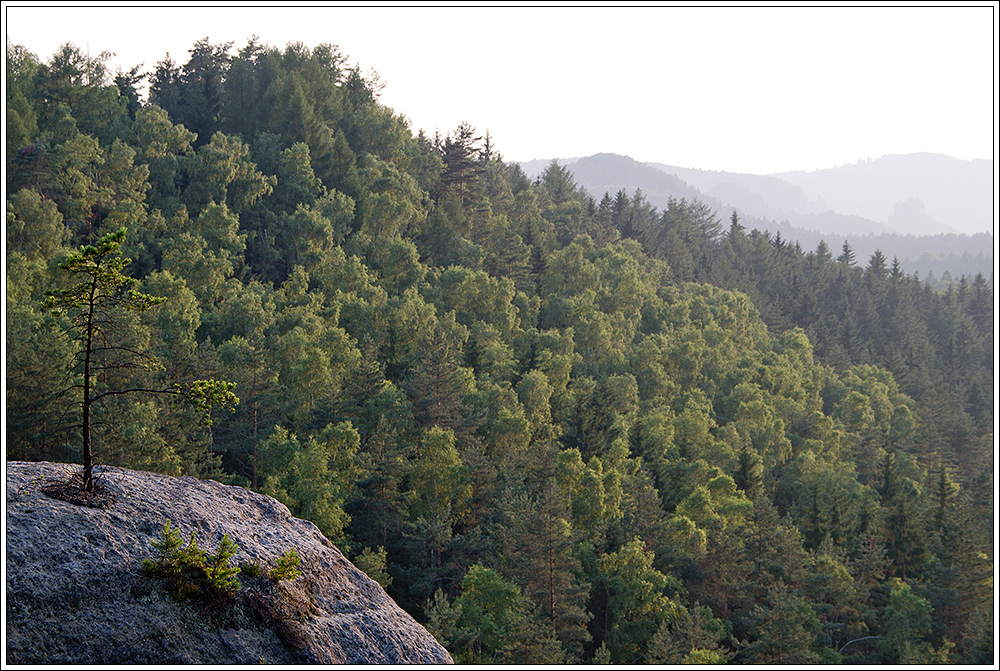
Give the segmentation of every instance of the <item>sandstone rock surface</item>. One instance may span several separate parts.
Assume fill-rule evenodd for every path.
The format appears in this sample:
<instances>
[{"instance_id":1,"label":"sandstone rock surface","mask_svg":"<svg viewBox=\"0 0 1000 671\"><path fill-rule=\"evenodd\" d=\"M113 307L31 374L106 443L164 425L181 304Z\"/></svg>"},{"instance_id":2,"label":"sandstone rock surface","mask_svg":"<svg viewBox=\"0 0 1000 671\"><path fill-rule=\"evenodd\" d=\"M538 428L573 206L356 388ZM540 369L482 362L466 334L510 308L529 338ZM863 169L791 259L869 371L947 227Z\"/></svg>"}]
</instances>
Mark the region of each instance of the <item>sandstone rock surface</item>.
<instances>
[{"instance_id":1,"label":"sandstone rock surface","mask_svg":"<svg viewBox=\"0 0 1000 671\"><path fill-rule=\"evenodd\" d=\"M115 468L95 468L113 501L104 508L92 508L54 499L41 491L46 484L66 479L80 467L68 464L7 462L6 476L6 664L255 664L260 663L451 664L449 653L417 622L394 603L381 587L351 564L310 522L294 518L284 504L241 487ZM152 542L159 540L167 518L186 541L194 530L200 547L213 553L225 533L240 547L232 565L254 562L269 569L285 551L295 547L301 558L302 577L278 583L241 576L244 585L236 602L206 603L193 600L177 602L142 569L142 559L157 556Z\"/></svg>"}]
</instances>

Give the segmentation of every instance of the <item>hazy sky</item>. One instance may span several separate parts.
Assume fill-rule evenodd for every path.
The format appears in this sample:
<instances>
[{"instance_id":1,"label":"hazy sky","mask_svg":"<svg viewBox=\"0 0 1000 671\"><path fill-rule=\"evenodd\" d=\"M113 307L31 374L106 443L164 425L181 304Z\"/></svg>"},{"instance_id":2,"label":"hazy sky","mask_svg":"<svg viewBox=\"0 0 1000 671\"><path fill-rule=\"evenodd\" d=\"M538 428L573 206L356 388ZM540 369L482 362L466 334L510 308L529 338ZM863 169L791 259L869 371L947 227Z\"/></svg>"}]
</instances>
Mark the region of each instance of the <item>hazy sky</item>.
<instances>
[{"instance_id":1,"label":"hazy sky","mask_svg":"<svg viewBox=\"0 0 1000 671\"><path fill-rule=\"evenodd\" d=\"M234 53L254 34L268 46L334 44L364 71L374 68L385 85L381 101L407 116L414 130L447 133L464 121L491 135L505 160L587 156L599 152L622 153L638 160L692 167L753 173L830 167L893 153L936 152L964 159L993 158L996 139L996 2L963 7L768 7L748 5L685 8L680 6L602 7L342 7L322 2L291 7L249 3L204 5L167 3L112 7L18 3L5 5L7 42L23 45L45 62L67 40L94 55L106 50L117 54L111 69L142 64L149 71L167 54L183 65L194 42L206 36L214 43L234 42Z\"/></svg>"}]
</instances>

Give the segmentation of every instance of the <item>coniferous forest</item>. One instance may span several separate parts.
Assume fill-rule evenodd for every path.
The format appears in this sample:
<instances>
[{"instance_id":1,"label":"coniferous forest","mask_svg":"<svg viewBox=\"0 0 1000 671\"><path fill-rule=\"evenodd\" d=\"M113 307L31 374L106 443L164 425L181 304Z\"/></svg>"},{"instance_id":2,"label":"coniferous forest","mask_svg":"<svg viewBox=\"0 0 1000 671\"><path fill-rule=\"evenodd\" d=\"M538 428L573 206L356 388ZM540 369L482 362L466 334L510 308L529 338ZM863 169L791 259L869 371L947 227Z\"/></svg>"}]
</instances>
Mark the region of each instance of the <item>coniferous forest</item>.
<instances>
[{"instance_id":1,"label":"coniferous forest","mask_svg":"<svg viewBox=\"0 0 1000 671\"><path fill-rule=\"evenodd\" d=\"M238 484L275 497L320 530L445 645L457 661L492 663L993 663L993 475L994 349L993 278L969 277L944 290L930 287L882 252L858 259L849 245L808 250L741 225L739 216L680 199L657 211L637 192L590 197L556 161L534 182L470 121L443 135L412 131L404 115L380 103L378 79L362 75L335 46L213 44L207 39L194 43L184 64L166 58L149 71L108 72L106 61L67 45L46 60L7 44L6 211L6 459L82 462L80 350L64 315L42 307L48 294L72 286L66 257L124 230L119 251L136 292L166 300L142 310L106 309L92 344L94 401L89 426L95 462ZM240 402L233 410L191 407L170 394L145 393L208 379L232 382Z\"/></svg>"}]
</instances>

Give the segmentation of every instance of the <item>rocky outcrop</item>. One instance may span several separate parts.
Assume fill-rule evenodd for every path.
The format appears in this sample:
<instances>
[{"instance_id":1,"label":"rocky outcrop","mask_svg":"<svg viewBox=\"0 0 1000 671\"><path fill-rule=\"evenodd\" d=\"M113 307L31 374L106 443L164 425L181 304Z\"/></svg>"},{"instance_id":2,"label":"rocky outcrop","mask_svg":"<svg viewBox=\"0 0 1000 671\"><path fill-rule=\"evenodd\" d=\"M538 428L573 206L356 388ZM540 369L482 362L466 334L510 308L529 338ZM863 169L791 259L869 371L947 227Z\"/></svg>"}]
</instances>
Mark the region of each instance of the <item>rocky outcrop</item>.
<instances>
[{"instance_id":1,"label":"rocky outcrop","mask_svg":"<svg viewBox=\"0 0 1000 671\"><path fill-rule=\"evenodd\" d=\"M7 462L6 481L6 664L105 664L408 663L435 664L452 662L446 650L421 626L393 602L378 584L357 569L309 522L293 517L285 506L275 500L240 487L115 468L97 468L106 496L100 507L86 507L54 498L43 492L46 486L67 480L80 467L66 464ZM213 553L226 533L240 547L230 564L271 568L283 553L294 547L301 558L302 577L278 582L241 572L242 587L232 599L174 599L142 565L143 559L157 556L152 542L159 540L168 518L186 541L193 530L201 548Z\"/></svg>"}]
</instances>

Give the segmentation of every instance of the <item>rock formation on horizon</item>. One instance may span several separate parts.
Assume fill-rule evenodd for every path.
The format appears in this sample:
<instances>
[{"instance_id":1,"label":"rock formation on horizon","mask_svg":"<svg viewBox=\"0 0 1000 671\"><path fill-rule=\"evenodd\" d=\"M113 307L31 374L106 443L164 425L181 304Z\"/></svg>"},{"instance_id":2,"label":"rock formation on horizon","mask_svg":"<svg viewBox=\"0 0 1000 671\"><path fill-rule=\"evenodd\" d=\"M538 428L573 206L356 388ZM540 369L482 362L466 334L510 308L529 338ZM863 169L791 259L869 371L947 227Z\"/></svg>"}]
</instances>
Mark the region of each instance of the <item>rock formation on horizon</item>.
<instances>
[{"instance_id":1,"label":"rock formation on horizon","mask_svg":"<svg viewBox=\"0 0 1000 671\"><path fill-rule=\"evenodd\" d=\"M412 663L431 664L452 663L450 655L423 627L394 603L381 587L349 562L310 522L294 518L286 507L274 499L242 488L186 477L179 478L118 468L100 468L101 482L113 500L102 509L77 505L45 495L41 488L69 477L80 468L71 464L8 462L6 473L6 664L101 664ZM257 600L239 599L223 604L173 600L142 567L142 560L158 555L152 543L159 540L168 518L186 542L194 530L200 547L213 553L226 533L240 548L230 563L237 567L251 562L270 569L284 552L294 547L301 558L302 577L277 583L258 578Z\"/></svg>"}]
</instances>

